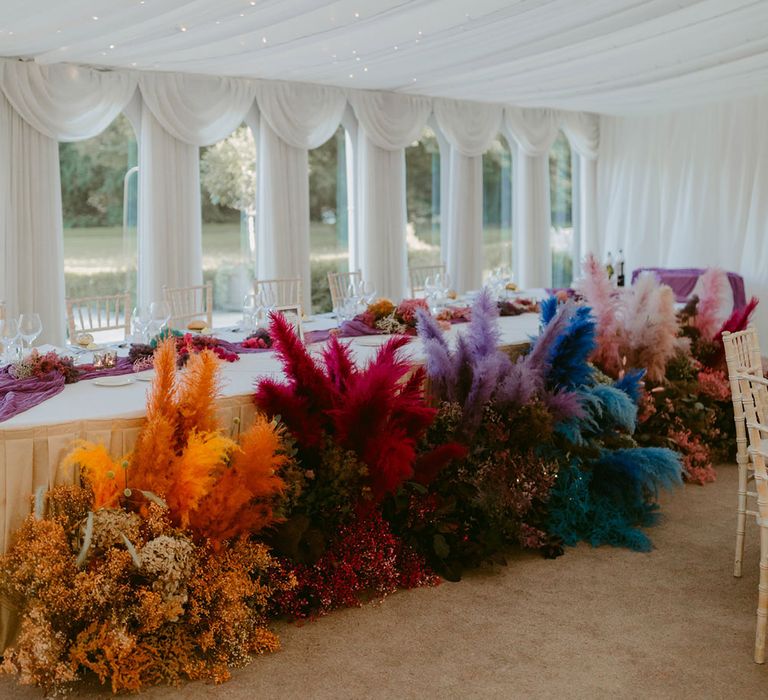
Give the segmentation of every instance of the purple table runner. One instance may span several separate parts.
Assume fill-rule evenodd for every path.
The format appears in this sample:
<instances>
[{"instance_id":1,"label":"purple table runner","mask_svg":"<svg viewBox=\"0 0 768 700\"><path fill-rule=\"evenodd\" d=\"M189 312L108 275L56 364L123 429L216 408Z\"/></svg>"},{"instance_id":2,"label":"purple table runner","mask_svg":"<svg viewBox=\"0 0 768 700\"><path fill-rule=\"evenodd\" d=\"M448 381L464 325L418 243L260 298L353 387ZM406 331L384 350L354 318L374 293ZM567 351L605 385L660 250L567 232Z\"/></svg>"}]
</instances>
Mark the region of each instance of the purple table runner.
<instances>
[{"instance_id":1,"label":"purple table runner","mask_svg":"<svg viewBox=\"0 0 768 700\"><path fill-rule=\"evenodd\" d=\"M65 386L64 377L57 372L51 372L42 378L34 377L18 380L10 375L10 365L0 369L0 423L36 406L63 391ZM116 366L108 369L95 369L90 365L84 365L79 368L82 372L78 377L77 382L100 377L121 375L133 372L133 366L128 358L118 358Z\"/></svg>"}]
</instances>

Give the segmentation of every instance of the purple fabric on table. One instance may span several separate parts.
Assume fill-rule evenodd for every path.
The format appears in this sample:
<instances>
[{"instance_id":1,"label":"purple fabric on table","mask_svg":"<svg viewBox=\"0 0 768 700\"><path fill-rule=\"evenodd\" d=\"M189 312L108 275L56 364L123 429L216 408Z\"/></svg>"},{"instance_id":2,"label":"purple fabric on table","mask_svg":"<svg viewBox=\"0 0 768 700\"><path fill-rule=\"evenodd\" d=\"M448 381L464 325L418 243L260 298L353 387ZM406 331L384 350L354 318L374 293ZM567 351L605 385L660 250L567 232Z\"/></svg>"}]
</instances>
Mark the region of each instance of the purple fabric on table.
<instances>
[{"instance_id":1,"label":"purple fabric on table","mask_svg":"<svg viewBox=\"0 0 768 700\"><path fill-rule=\"evenodd\" d=\"M18 380L11 376L9 372L10 366L6 366L0 372L0 422L5 421L39 404L63 391L65 384L63 375L56 372L51 372L43 378L32 377Z\"/></svg>"},{"instance_id":2,"label":"purple fabric on table","mask_svg":"<svg viewBox=\"0 0 768 700\"><path fill-rule=\"evenodd\" d=\"M270 351L270 348L251 348L243 346L241 342L231 342L221 339L217 339L220 346L226 350L238 354L250 354Z\"/></svg>"},{"instance_id":3,"label":"purple fabric on table","mask_svg":"<svg viewBox=\"0 0 768 700\"><path fill-rule=\"evenodd\" d=\"M18 380L10 375L10 365L0 370L0 422L7 420L59 394L65 387L64 377L57 372L51 372L43 378L34 377ZM116 376L131 373L133 369L132 364L128 358L118 358L115 367L104 369L95 369L90 365L77 366L80 371L77 382L106 376Z\"/></svg>"},{"instance_id":4,"label":"purple fabric on table","mask_svg":"<svg viewBox=\"0 0 768 700\"><path fill-rule=\"evenodd\" d=\"M699 277L705 272L706 268L662 268L648 267L634 270L632 274L632 284L642 272L652 272L660 282L672 288L677 302L683 302L687 301L694 289ZM746 307L746 297L743 276L728 271L727 275L733 294L734 310Z\"/></svg>"},{"instance_id":5,"label":"purple fabric on table","mask_svg":"<svg viewBox=\"0 0 768 700\"><path fill-rule=\"evenodd\" d=\"M354 320L344 321L338 329L338 337L357 337L383 334L383 331L373 329L368 325L358 320ZM332 328L323 330L309 331L304 334L304 343L309 344L326 341L330 337Z\"/></svg>"}]
</instances>

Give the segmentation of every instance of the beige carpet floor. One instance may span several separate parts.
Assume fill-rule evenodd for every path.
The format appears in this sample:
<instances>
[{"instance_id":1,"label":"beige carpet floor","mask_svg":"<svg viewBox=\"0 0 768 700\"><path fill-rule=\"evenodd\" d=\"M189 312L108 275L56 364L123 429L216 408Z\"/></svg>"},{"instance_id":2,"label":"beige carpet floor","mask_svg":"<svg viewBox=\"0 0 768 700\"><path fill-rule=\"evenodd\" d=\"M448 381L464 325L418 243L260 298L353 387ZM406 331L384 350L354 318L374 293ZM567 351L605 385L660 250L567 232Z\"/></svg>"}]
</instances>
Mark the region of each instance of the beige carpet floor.
<instances>
[{"instance_id":1,"label":"beige carpet floor","mask_svg":"<svg viewBox=\"0 0 768 700\"><path fill-rule=\"evenodd\" d=\"M534 555L519 554L503 569L475 573L459 583L400 593L361 609L342 611L304 626L279 624L284 649L234 672L232 681L219 687L196 683L178 689L162 688L145 693L146 698L290 699L295 698L741 698L768 698L768 668L755 665L752 660L758 557L757 528L749 523L744 578L732 578L736 476L734 466L722 466L717 484L704 487L687 486L663 498L664 521L651 532L657 549L648 554L581 545L557 560L544 560ZM0 681L0 698L40 698L38 691L17 688L6 679Z\"/></svg>"}]
</instances>

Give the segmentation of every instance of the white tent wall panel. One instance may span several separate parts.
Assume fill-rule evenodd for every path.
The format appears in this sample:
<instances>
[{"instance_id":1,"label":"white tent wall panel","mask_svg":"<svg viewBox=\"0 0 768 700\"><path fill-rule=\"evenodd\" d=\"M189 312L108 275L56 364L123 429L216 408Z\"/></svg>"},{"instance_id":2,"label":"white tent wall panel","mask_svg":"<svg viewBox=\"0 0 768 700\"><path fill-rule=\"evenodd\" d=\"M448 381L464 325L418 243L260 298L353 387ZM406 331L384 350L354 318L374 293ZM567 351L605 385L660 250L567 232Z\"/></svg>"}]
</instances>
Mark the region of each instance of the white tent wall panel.
<instances>
[{"instance_id":1,"label":"white tent wall panel","mask_svg":"<svg viewBox=\"0 0 768 700\"><path fill-rule=\"evenodd\" d=\"M768 128L768 95L662 115L643 117L602 117L600 127L600 155L597 166L599 254L623 248L629 270L643 266L686 267L716 265L744 275L748 295L753 294L763 299L754 317L762 337L768 337Z\"/></svg>"},{"instance_id":2,"label":"white tent wall panel","mask_svg":"<svg viewBox=\"0 0 768 700\"><path fill-rule=\"evenodd\" d=\"M442 245L460 292L478 285L482 229L482 151L496 134L503 113L503 133L518 144L514 186L516 270L523 286L550 285L548 149L561 126L588 167L594 169L598 132L596 115L442 101L433 116L433 99L387 92L353 91L324 86L178 74L102 71L63 64L48 66L2 59L0 121L0 249L4 267L0 295L9 302L9 313L36 310L43 316L45 342L61 343L65 339L62 316L64 289L61 198L57 141L90 138L102 131L123 109L139 130L139 299L145 303L159 296L162 285L185 286L200 282L202 271L199 147L221 140L245 120L258 131L259 217L257 273L267 277L302 276L309 304L309 223L307 150L323 144L343 121L351 144L349 208L352 269L359 267L379 293L397 298L407 293L405 232L406 218L404 148L417 139L427 121L440 128L441 149L450 152L441 178L444 208ZM583 177L581 216L590 216L594 178Z\"/></svg>"}]
</instances>

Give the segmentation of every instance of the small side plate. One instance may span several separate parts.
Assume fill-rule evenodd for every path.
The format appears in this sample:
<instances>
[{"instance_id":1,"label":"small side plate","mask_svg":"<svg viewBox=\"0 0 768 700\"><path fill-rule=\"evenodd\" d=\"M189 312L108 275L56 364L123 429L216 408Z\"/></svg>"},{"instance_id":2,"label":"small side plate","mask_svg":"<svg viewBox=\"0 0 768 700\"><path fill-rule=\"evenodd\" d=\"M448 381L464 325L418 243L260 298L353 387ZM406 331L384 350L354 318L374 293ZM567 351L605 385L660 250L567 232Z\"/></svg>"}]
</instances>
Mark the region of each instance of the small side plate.
<instances>
[{"instance_id":1,"label":"small side plate","mask_svg":"<svg viewBox=\"0 0 768 700\"><path fill-rule=\"evenodd\" d=\"M93 380L92 384L99 386L115 387L120 386L125 386L133 383L134 380L128 376L108 376Z\"/></svg>"}]
</instances>

